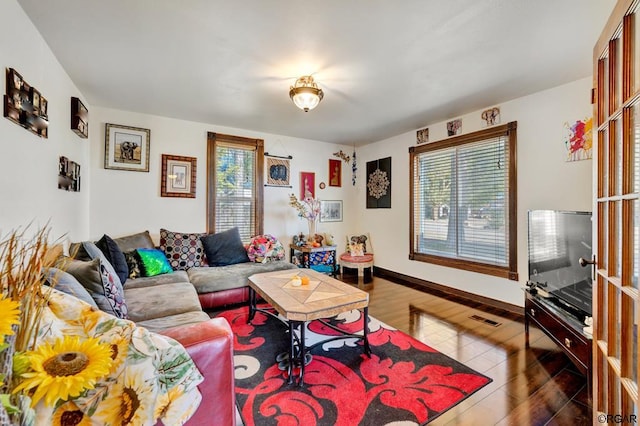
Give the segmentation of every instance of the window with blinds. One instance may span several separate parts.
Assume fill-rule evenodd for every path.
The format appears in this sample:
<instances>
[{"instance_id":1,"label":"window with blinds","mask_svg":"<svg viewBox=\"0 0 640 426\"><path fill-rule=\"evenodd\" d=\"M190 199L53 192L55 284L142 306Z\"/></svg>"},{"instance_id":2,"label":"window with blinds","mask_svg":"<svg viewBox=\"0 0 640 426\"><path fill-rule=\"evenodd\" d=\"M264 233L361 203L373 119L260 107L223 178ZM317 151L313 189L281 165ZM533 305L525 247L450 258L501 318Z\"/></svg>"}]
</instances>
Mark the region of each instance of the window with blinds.
<instances>
[{"instance_id":1,"label":"window with blinds","mask_svg":"<svg viewBox=\"0 0 640 426\"><path fill-rule=\"evenodd\" d=\"M516 167L515 162L516 122L441 141L410 148L411 178L410 182L411 236L410 259L423 261L510 278L517 279L515 208L516 196Z\"/></svg>"},{"instance_id":2,"label":"window with blinds","mask_svg":"<svg viewBox=\"0 0 640 426\"><path fill-rule=\"evenodd\" d=\"M209 184L208 193L208 233L215 233L238 227L242 241L248 243L253 236L262 233L262 216L263 212L262 197L262 179L263 141L233 136L210 133L208 137L208 180Z\"/></svg>"}]
</instances>

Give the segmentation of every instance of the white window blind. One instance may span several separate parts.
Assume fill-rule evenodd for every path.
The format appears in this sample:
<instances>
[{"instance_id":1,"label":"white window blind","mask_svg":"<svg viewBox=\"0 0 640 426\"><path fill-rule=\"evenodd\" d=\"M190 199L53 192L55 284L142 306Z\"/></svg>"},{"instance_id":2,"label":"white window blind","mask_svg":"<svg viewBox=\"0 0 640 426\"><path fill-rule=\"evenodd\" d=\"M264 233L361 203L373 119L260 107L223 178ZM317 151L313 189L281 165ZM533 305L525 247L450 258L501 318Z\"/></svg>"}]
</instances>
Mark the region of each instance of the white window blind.
<instances>
[{"instance_id":1,"label":"white window blind","mask_svg":"<svg viewBox=\"0 0 640 426\"><path fill-rule=\"evenodd\" d=\"M255 171L256 156L255 150L248 147L227 145L216 145L216 158L215 171L216 175L215 202L215 233L235 227L239 228L240 235L243 241L249 242L251 237L255 235L256 205L256 200L254 196L256 190Z\"/></svg>"}]
</instances>

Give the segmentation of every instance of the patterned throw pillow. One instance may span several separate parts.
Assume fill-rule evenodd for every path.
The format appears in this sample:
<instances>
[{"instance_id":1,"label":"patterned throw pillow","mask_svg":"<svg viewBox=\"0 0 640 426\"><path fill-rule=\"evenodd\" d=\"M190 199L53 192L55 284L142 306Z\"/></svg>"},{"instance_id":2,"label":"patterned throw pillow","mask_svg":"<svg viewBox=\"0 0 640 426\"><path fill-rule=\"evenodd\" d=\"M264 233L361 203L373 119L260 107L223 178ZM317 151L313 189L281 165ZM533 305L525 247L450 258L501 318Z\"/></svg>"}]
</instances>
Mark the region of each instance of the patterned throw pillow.
<instances>
[{"instance_id":1,"label":"patterned throw pillow","mask_svg":"<svg viewBox=\"0 0 640 426\"><path fill-rule=\"evenodd\" d=\"M280 242L273 236L268 234L260 235L253 237L247 249L247 255L252 262L265 263L272 261L281 260L285 257L285 253L284 248Z\"/></svg>"},{"instance_id":2,"label":"patterned throw pillow","mask_svg":"<svg viewBox=\"0 0 640 426\"><path fill-rule=\"evenodd\" d=\"M364 256L365 252L364 251L363 243L353 243L353 242L349 244L349 252L351 256L355 257L360 256Z\"/></svg>"},{"instance_id":3,"label":"patterned throw pillow","mask_svg":"<svg viewBox=\"0 0 640 426\"><path fill-rule=\"evenodd\" d=\"M149 277L174 272L163 252L157 249L140 248L136 250L138 255L143 276Z\"/></svg>"},{"instance_id":4,"label":"patterned throw pillow","mask_svg":"<svg viewBox=\"0 0 640 426\"><path fill-rule=\"evenodd\" d=\"M160 248L165 254L171 266L175 270L187 270L194 267L206 266L203 246L200 237L204 236L207 234L171 232L165 229L160 229Z\"/></svg>"},{"instance_id":5,"label":"patterned throw pillow","mask_svg":"<svg viewBox=\"0 0 640 426\"><path fill-rule=\"evenodd\" d=\"M110 313L118 318L125 319L128 317L128 311L121 282L110 264L102 257L97 257L93 260L89 261L70 260L67 264L67 272L74 276L87 290L96 303L100 310Z\"/></svg>"}]
</instances>

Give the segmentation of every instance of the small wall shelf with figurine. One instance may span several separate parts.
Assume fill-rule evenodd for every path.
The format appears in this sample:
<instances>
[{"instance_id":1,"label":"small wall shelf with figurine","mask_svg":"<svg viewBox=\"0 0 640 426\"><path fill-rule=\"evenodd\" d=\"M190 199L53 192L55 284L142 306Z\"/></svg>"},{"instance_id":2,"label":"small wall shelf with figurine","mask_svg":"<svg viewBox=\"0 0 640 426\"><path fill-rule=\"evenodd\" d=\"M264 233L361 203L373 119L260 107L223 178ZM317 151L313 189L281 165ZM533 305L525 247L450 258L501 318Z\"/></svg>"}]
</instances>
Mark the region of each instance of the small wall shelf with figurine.
<instances>
[{"instance_id":1,"label":"small wall shelf with figurine","mask_svg":"<svg viewBox=\"0 0 640 426\"><path fill-rule=\"evenodd\" d=\"M48 102L35 87L29 85L22 77L19 73L12 68L6 68L6 88L7 92L4 97L4 116L10 120L37 135L46 138L48 137Z\"/></svg>"},{"instance_id":2,"label":"small wall shelf with figurine","mask_svg":"<svg viewBox=\"0 0 640 426\"><path fill-rule=\"evenodd\" d=\"M64 156L59 156L58 188L64 190L74 192L80 192L80 165Z\"/></svg>"},{"instance_id":3,"label":"small wall shelf with figurine","mask_svg":"<svg viewBox=\"0 0 640 426\"><path fill-rule=\"evenodd\" d=\"M84 138L88 138L88 128L89 124L88 117L88 111L86 107L79 98L75 97L71 97L71 128L79 137Z\"/></svg>"}]
</instances>

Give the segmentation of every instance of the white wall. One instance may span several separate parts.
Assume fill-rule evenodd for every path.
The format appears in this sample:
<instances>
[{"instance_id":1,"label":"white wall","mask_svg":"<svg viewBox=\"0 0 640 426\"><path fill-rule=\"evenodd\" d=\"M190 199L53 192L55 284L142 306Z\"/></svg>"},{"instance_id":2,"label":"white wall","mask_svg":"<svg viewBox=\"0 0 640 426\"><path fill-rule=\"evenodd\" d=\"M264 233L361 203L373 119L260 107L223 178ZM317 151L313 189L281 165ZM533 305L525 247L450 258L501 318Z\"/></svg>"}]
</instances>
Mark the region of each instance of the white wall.
<instances>
[{"instance_id":1,"label":"white wall","mask_svg":"<svg viewBox=\"0 0 640 426\"><path fill-rule=\"evenodd\" d=\"M84 98L54 56L44 40L15 0L2 0L0 4L0 14L3 22L0 26L0 62L3 82L5 78L5 68L15 68L28 83L38 89L48 101L49 127L49 139L41 138L5 118L0 118L0 148L3 178L0 182L0 235L4 235L14 228L23 227L32 221L34 230L50 221L51 231L50 236L53 240L66 233L71 239L82 239L88 235L89 197L89 148L91 140L81 139L70 130L70 96ZM78 194L57 189L58 159L62 154L81 165L82 189Z\"/></svg>"},{"instance_id":2,"label":"white wall","mask_svg":"<svg viewBox=\"0 0 640 426\"><path fill-rule=\"evenodd\" d=\"M117 110L94 107L91 111L91 137L94 142L91 146L91 175L90 230L91 238L99 238L104 232L115 237L141 231L147 229L157 243L160 228L183 232L204 232L206 228L206 163L207 131L253 138L265 139L265 152L281 156L292 155L291 166L291 183L293 188L264 187L264 232L275 235L286 247L294 234L301 232L307 234L308 229L306 221L297 217L295 210L288 205L290 192L299 194L299 171L316 172L316 198L328 200L344 200L344 222L319 223L317 232L329 232L342 241L352 222L347 212L355 207L353 203L350 167L343 163L342 188L328 186L328 161L338 149L351 153L353 148L316 141L300 139L264 133ZM104 135L105 123L117 124L151 129L149 173L104 169ZM197 157L196 199L189 199L160 197L161 173L161 154ZM325 182L327 186L323 191L318 188L319 182Z\"/></svg>"},{"instance_id":3,"label":"white wall","mask_svg":"<svg viewBox=\"0 0 640 426\"><path fill-rule=\"evenodd\" d=\"M53 238L66 233L71 240L98 238L104 233L118 236L147 229L157 238L160 227L186 232L205 231L206 199L206 133L210 131L265 139L265 151L278 155L292 155L292 189L265 187L265 231L288 243L292 235L307 230L306 224L288 204L288 193L299 191L299 171L316 172L316 183L328 181L328 161L339 148L351 155L354 148L320 142L89 106L90 118L89 139L81 139L69 129L70 97L77 96L87 103L15 0L0 1L0 16L4 17L0 32L0 64L17 69L28 82L40 90L49 102L49 139L42 139L4 118L0 118L0 146L4 178L0 183L0 235L32 221L39 226L50 220ZM531 209L592 210L592 161L565 163L564 123L590 116L590 79L583 79L572 83L501 104L501 122L518 121L518 282L408 260L409 239L408 234L408 148L416 143L414 131L358 148L358 177L356 186L352 188L350 166L343 163L342 188L317 189L317 197L329 200L344 200L344 222L321 223L318 232L332 232L342 248L346 232L369 231L373 239L377 266L517 305L522 305L521 286L525 284L527 273L526 213ZM109 170L103 168L105 122L151 129L150 173ZM162 153L198 157L197 199L160 198L160 157ZM392 209L365 209L365 161L392 156L393 189ZM61 154L82 165L82 192L73 193L57 189L57 163ZM481 129L480 110L463 116L463 133ZM446 138L445 122L428 124L431 142Z\"/></svg>"},{"instance_id":4,"label":"white wall","mask_svg":"<svg viewBox=\"0 0 640 426\"><path fill-rule=\"evenodd\" d=\"M565 123L592 116L590 100L591 79L587 78L501 104L501 123L517 121L518 194L517 205L518 259L519 282L461 270L408 260L409 246L409 162L408 147L416 145L416 132L414 131L368 145L358 151L359 169L359 183L357 187L357 219L371 234L376 250L376 265L386 269L516 305L523 305L523 295L521 289L527 281L527 211L535 209L592 210L592 161L565 162L566 152L563 142L565 137ZM365 162L392 156L392 209L365 209ZM469 133L481 129L481 110L457 117L463 120L462 133ZM425 124L429 129L429 140L433 142L447 138L445 122Z\"/></svg>"}]
</instances>

